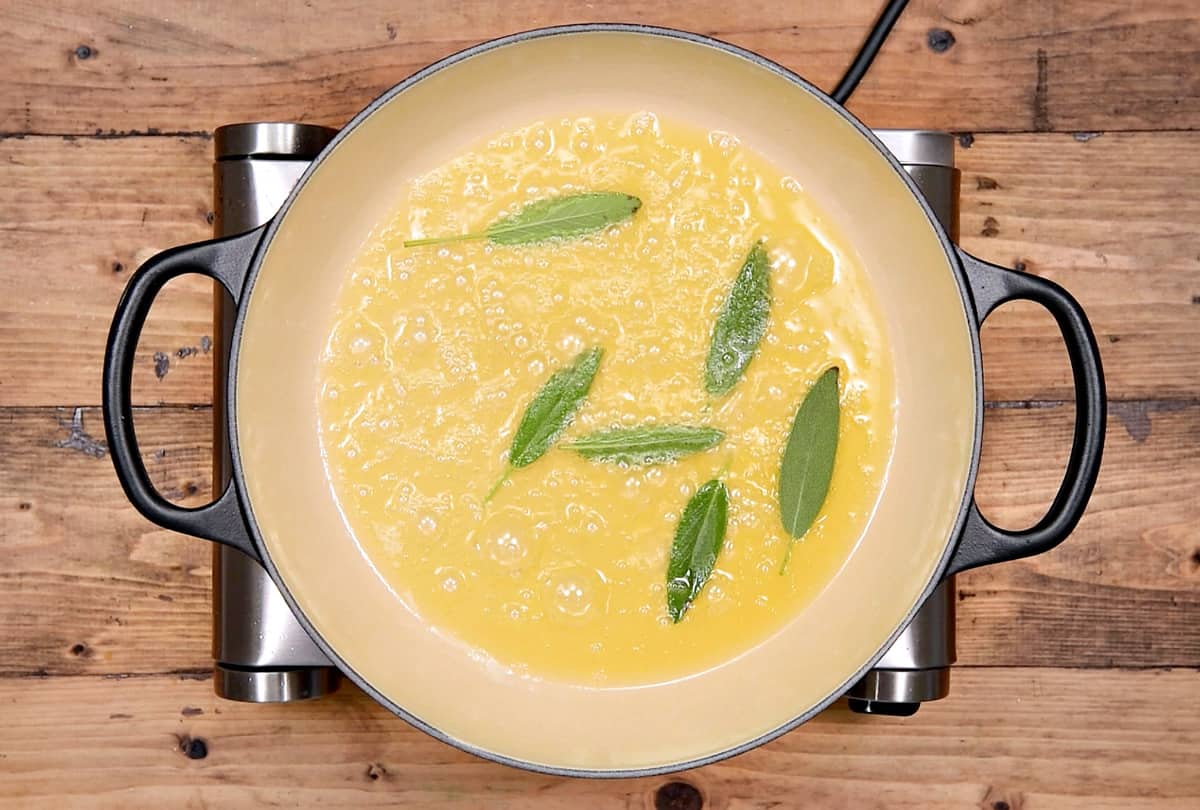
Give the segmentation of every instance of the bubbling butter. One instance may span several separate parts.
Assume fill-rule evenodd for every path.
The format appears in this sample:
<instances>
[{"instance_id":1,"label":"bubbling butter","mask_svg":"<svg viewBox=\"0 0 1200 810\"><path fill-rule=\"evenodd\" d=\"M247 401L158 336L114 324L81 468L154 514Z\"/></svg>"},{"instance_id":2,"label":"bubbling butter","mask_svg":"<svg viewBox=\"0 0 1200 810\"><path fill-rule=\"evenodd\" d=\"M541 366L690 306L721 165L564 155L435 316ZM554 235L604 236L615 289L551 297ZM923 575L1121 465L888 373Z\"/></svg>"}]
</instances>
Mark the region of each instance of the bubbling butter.
<instances>
[{"instance_id":1,"label":"bubbling butter","mask_svg":"<svg viewBox=\"0 0 1200 810\"><path fill-rule=\"evenodd\" d=\"M399 603L464 650L464 658L535 677L599 687L639 685L686 677L736 657L776 632L826 585L851 553L873 513L894 445L895 388L885 329L865 273L795 177L783 176L730 133L706 132L644 112L549 119L498 135L411 182L393 212L369 236L340 293L321 366L319 416L327 470L348 527ZM505 468L508 448L526 406L549 376L591 345L606 351L590 394L565 437L618 425L683 424L715 426L727 434L718 447L671 463L641 467L588 461L560 446L513 474L489 504L483 497ZM781 525L776 498L780 459L796 408L821 372L834 363L842 369L839 447L830 493L815 525L796 545L785 575L779 568L790 538ZM637 195L644 204L631 220L586 237L522 246L499 246L481 240L405 249L404 239L476 232L534 200L599 189ZM704 364L714 319L749 248L761 237L770 253L772 300L768 331L744 376L727 396L711 401L704 392ZM682 622L673 625L666 616L665 571L676 523L691 494L722 469L730 494L728 533L715 570Z\"/></svg>"}]
</instances>

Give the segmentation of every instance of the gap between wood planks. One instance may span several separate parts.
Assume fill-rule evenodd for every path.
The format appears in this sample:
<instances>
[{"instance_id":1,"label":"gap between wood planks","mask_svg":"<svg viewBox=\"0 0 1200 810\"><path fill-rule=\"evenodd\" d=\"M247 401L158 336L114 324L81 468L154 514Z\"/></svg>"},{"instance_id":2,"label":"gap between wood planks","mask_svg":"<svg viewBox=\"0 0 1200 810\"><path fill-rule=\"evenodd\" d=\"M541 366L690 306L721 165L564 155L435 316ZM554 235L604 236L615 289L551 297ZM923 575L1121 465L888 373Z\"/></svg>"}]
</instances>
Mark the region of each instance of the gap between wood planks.
<instances>
[{"instance_id":1,"label":"gap between wood planks","mask_svg":"<svg viewBox=\"0 0 1200 810\"><path fill-rule=\"evenodd\" d=\"M41 670L0 670L0 680L46 680L67 678L105 680L124 680L157 678L175 676L182 680L206 681L213 678L212 668L189 668L187 669L171 669L149 672L113 673L92 674L88 673L51 673ZM1145 667L1132 669L1168 669L1173 667Z\"/></svg>"},{"instance_id":2,"label":"gap between wood planks","mask_svg":"<svg viewBox=\"0 0 1200 810\"><path fill-rule=\"evenodd\" d=\"M67 140L110 140L126 138L159 137L175 138L182 137L191 137L209 140L213 137L212 130L193 130L163 131L156 128L149 128L145 130L101 130L91 133L84 133L21 131L0 131L0 140L19 140L29 137L48 137L61 138Z\"/></svg>"}]
</instances>

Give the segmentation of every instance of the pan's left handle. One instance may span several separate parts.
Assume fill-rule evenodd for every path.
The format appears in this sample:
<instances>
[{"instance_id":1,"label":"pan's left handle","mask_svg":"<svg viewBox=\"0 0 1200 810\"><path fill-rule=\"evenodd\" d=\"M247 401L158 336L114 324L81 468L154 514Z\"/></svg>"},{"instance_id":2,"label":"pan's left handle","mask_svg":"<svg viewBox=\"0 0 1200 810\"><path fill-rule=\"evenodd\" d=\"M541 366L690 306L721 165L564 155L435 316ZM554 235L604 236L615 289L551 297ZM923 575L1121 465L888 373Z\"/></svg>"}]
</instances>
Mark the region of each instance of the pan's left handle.
<instances>
[{"instance_id":1,"label":"pan's left handle","mask_svg":"<svg viewBox=\"0 0 1200 810\"><path fill-rule=\"evenodd\" d=\"M118 305L109 334L103 371L103 414L108 445L118 477L127 497L142 515L162 527L230 545L259 560L232 481L216 500L200 508L184 508L168 502L154 487L143 462L134 431L131 392L132 371L139 337L155 297L169 280L192 272L218 280L236 301L241 297L243 283L265 226L237 236L182 246L159 253L146 262L131 278Z\"/></svg>"}]
</instances>

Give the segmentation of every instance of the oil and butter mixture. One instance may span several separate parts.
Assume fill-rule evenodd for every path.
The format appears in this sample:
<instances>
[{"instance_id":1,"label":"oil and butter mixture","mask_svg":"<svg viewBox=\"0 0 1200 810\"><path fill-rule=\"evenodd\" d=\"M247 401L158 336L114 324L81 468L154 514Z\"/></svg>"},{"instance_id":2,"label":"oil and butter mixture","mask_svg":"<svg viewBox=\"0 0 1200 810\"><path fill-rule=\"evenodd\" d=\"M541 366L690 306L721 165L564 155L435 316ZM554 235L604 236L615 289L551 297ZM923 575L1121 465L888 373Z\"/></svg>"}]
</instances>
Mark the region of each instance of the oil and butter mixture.
<instances>
[{"instance_id":1,"label":"oil and butter mixture","mask_svg":"<svg viewBox=\"0 0 1200 810\"><path fill-rule=\"evenodd\" d=\"M893 445L895 396L887 337L863 269L823 224L819 208L796 178L784 176L727 132L708 132L643 113L552 119L498 135L412 182L390 217L372 233L346 279L322 361L319 412L328 473L347 523L363 551L402 603L437 632L461 644L465 655L521 674L594 686L629 686L685 677L733 658L777 631L822 589L849 555L871 517ZM594 345L606 353L589 395L563 440L614 425L681 424L718 427L727 435L718 447L671 463L642 467L588 461L559 446L513 474L489 503L483 497L504 472L513 434L525 408L551 374ZM781 523L777 498L780 459L796 409L823 370L835 363L841 369L839 443L830 492L817 522L795 546L785 574L779 570L790 539ZM639 196L643 205L631 219L590 236L532 245L502 246L483 240L405 249L404 239L477 232L530 202L585 191L618 191ZM704 364L715 319L748 250L762 238L772 263L769 329L744 376L727 396L712 401L704 392ZM680 624L666 614L666 567L679 515L696 488L723 471L730 494L728 531L713 574Z\"/></svg>"}]
</instances>

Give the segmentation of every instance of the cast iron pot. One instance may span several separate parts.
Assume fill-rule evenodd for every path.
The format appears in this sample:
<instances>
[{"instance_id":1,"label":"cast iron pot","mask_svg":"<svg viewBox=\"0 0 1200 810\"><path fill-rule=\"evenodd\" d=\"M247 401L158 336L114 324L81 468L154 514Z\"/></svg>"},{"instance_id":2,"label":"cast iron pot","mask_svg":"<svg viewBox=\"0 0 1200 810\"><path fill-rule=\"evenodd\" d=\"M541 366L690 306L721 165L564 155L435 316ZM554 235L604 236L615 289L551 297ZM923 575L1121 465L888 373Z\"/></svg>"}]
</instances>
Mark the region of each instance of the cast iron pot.
<instances>
[{"instance_id":1,"label":"cast iron pot","mask_svg":"<svg viewBox=\"0 0 1200 810\"><path fill-rule=\"evenodd\" d=\"M1079 304L1054 283L985 263L955 248L906 174L866 127L802 78L755 54L697 35L641 26L591 25L537 30L482 44L437 63L392 88L353 119L318 157L272 222L242 235L168 250L152 258L133 276L115 313L104 368L104 417L109 446L120 481L136 509L161 526L234 546L261 562L307 630L329 658L379 703L438 738L493 760L546 772L603 776L643 775L696 766L736 754L784 733L824 709L871 667L940 580L960 570L1042 552L1064 540L1082 515L1100 465L1105 419L1104 388L1096 342ZM724 665L682 680L638 688L600 689L522 679L468 659L402 607L357 548L340 515L323 466L316 419L317 365L338 288L366 233L386 214L403 184L492 133L544 117L596 109L648 109L707 128L731 131L805 186L859 257L875 288L894 352L898 405L895 454L869 528L845 565L813 603L775 636ZM155 491L140 457L132 422L130 383L136 343L153 299L167 281L187 272L215 277L239 303L226 384L233 481L214 503L191 510L172 505ZM996 306L1012 299L1034 300L1054 315L1069 354L1076 395L1076 424L1066 475L1047 515L1028 531L1002 531L982 517L973 498L983 410L979 325Z\"/></svg>"}]
</instances>

